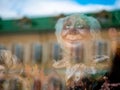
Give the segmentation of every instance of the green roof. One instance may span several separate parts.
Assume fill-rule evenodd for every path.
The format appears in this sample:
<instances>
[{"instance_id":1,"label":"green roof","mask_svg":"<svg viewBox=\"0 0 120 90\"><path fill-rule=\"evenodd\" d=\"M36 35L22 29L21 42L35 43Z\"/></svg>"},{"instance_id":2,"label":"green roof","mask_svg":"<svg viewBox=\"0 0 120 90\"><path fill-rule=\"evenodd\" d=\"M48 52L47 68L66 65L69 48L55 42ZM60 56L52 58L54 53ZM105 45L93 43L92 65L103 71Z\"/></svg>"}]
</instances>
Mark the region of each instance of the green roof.
<instances>
[{"instance_id":1,"label":"green roof","mask_svg":"<svg viewBox=\"0 0 120 90\"><path fill-rule=\"evenodd\" d=\"M65 16L63 15L59 15L61 16L51 17L45 17L35 18L31 18L23 17L22 19L10 20L2 20L0 17L0 34L7 33L31 33L29 32L33 33L46 32L53 32L55 30L54 27L58 19L58 18L63 17ZM98 13L90 13L86 14L92 16L96 18L100 21L102 28L104 28L115 27L120 28L120 10L115 10L117 11L106 12L108 11L102 11Z\"/></svg>"},{"instance_id":2,"label":"green roof","mask_svg":"<svg viewBox=\"0 0 120 90\"><path fill-rule=\"evenodd\" d=\"M42 32L54 30L54 28L56 21L54 17L39 18L34 18L30 19L25 17L27 20L24 21L24 19L22 20L23 19L19 20L4 20L2 21L1 19L0 23L1 21L0 29L0 33L17 33L22 32L20 33L24 32L22 33L29 32L39 32L44 31Z\"/></svg>"}]
</instances>

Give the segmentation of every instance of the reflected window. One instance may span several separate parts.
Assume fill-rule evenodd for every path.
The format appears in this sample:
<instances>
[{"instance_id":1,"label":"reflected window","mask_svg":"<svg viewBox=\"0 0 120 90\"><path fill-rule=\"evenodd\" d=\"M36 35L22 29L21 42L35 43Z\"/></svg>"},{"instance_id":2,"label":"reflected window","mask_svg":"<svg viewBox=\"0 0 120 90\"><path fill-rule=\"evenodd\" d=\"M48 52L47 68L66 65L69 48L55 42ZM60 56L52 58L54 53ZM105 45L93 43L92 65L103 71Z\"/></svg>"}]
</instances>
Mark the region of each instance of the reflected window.
<instances>
[{"instance_id":1,"label":"reflected window","mask_svg":"<svg viewBox=\"0 0 120 90\"><path fill-rule=\"evenodd\" d=\"M14 55L16 55L18 59L20 59L23 63L23 60L24 56L23 58L24 53L24 49L22 45L20 44L14 44L13 47L12 52L13 50Z\"/></svg>"},{"instance_id":2,"label":"reflected window","mask_svg":"<svg viewBox=\"0 0 120 90\"><path fill-rule=\"evenodd\" d=\"M39 63L41 63L42 59L42 45L38 43L34 43L32 46L32 52L33 50L32 54L33 52L32 57L34 61L34 62Z\"/></svg>"},{"instance_id":3,"label":"reflected window","mask_svg":"<svg viewBox=\"0 0 120 90\"><path fill-rule=\"evenodd\" d=\"M58 43L54 43L53 48L53 54L52 52L53 59L57 61L58 60L62 59L62 51L59 44Z\"/></svg>"},{"instance_id":4,"label":"reflected window","mask_svg":"<svg viewBox=\"0 0 120 90\"><path fill-rule=\"evenodd\" d=\"M2 44L0 44L0 50L4 49L8 49Z\"/></svg>"},{"instance_id":5,"label":"reflected window","mask_svg":"<svg viewBox=\"0 0 120 90\"><path fill-rule=\"evenodd\" d=\"M96 41L95 44L95 55L108 55L108 43L105 41ZM94 47L93 46L93 48L94 48Z\"/></svg>"},{"instance_id":6,"label":"reflected window","mask_svg":"<svg viewBox=\"0 0 120 90\"><path fill-rule=\"evenodd\" d=\"M53 78L50 78L48 82L49 84L48 88L49 86L49 90L63 90L63 86L61 80L60 80L56 78L52 77Z\"/></svg>"},{"instance_id":7,"label":"reflected window","mask_svg":"<svg viewBox=\"0 0 120 90\"><path fill-rule=\"evenodd\" d=\"M84 49L83 45L78 45L73 51L73 57L75 61L75 63L79 63L84 61Z\"/></svg>"}]
</instances>

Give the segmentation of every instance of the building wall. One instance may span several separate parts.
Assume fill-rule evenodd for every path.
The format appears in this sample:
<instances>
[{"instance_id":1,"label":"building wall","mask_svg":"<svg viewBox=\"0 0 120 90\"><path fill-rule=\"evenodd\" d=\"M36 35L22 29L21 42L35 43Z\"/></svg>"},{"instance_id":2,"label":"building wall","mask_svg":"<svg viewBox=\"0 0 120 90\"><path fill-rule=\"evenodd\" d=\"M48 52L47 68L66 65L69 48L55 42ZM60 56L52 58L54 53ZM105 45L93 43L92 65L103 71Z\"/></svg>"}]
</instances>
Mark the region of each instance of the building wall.
<instances>
[{"instance_id":1,"label":"building wall","mask_svg":"<svg viewBox=\"0 0 120 90\"><path fill-rule=\"evenodd\" d=\"M33 62L33 55L32 55L34 51L33 52L33 47L34 45L38 46L38 45L42 46L42 60L45 60L41 62L46 62L44 61L48 60L48 56L50 60L51 58L52 60L52 56L50 55L50 51L52 47L52 45L55 41L56 43L56 38L54 34L55 33L41 33L39 34L14 34L4 35L0 35L0 45L5 47L6 48L10 50L14 53L13 47L14 48L17 44L22 50L23 48L23 61L27 63L28 62L32 60Z\"/></svg>"},{"instance_id":2,"label":"building wall","mask_svg":"<svg viewBox=\"0 0 120 90\"><path fill-rule=\"evenodd\" d=\"M59 59L59 58L61 54L60 48L57 42L55 34L52 31L51 33L47 33L31 34L12 34L0 35L0 47L4 46L5 47L10 50L15 54L17 54L20 59L25 63L35 63L36 61L42 63L46 63L48 61L52 61L54 59ZM104 45L103 44L106 44L108 48L107 51L105 50L102 51L106 51L107 54L110 54L110 44L108 36L108 33L106 32L102 32L101 34L104 39L103 38L102 46L106 49L105 47L107 47ZM100 53L99 52L99 47L98 49L96 52ZM96 46L98 47L101 45ZM101 44L101 43L97 43L100 44ZM38 49L41 48L40 50ZM16 49L17 47L17 51Z\"/></svg>"}]
</instances>

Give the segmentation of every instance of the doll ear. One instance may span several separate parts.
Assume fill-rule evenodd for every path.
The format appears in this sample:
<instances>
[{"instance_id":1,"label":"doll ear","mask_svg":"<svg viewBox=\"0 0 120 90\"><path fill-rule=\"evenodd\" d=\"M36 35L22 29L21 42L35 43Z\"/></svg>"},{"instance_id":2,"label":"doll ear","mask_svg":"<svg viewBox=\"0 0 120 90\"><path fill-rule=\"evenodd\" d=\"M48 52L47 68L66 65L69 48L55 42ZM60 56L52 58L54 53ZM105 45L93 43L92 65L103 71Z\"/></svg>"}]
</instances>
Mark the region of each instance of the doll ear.
<instances>
[{"instance_id":1,"label":"doll ear","mask_svg":"<svg viewBox=\"0 0 120 90\"><path fill-rule=\"evenodd\" d=\"M109 28L108 33L109 38L112 39L117 39L118 37L118 30L117 32L116 28Z\"/></svg>"},{"instance_id":2,"label":"doll ear","mask_svg":"<svg viewBox=\"0 0 120 90\"><path fill-rule=\"evenodd\" d=\"M119 45L118 46L119 42L118 44L119 40L119 34L117 30L115 29L117 28L109 28L108 33L109 38L111 41L111 49L113 53L115 53L117 48Z\"/></svg>"}]
</instances>

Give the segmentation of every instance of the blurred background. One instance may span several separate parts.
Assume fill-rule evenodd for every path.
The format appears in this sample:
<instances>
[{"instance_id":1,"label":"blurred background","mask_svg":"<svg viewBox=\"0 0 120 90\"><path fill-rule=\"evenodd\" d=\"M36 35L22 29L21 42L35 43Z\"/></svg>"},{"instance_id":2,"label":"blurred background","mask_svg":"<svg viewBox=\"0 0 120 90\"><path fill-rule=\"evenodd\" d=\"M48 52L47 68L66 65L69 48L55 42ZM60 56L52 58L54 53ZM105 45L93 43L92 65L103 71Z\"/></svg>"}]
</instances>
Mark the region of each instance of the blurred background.
<instances>
[{"instance_id":1,"label":"blurred background","mask_svg":"<svg viewBox=\"0 0 120 90\"><path fill-rule=\"evenodd\" d=\"M54 27L58 19L74 13L83 13L87 15L92 16L98 19L101 24L102 27L103 37L107 35L105 34L109 28L113 27L117 29L118 30L120 30L120 0L0 0L0 49L7 49L11 50L13 54L14 54L24 63L38 63L42 64L51 62L54 58L54 60L58 60L62 57L61 54L61 50L57 42L54 32L55 32L55 28Z\"/></svg>"}]
</instances>

